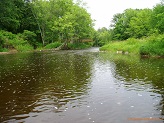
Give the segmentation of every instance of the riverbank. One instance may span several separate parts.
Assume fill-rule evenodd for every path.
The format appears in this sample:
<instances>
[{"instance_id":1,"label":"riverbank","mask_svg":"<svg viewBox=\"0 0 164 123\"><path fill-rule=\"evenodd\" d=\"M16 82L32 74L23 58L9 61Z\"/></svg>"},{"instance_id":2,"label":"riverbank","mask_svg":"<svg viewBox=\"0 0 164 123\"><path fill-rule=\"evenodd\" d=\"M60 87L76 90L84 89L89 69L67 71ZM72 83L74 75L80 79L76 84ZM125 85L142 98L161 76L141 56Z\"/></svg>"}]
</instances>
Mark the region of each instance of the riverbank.
<instances>
[{"instance_id":1,"label":"riverbank","mask_svg":"<svg viewBox=\"0 0 164 123\"><path fill-rule=\"evenodd\" d=\"M22 50L20 51L16 49L7 49L2 52L0 52L0 55L8 54L12 54L20 52L26 52L41 51L52 51L67 50L81 50L91 48L93 44L92 42L78 43L69 43L67 48L64 48L62 43L57 42L49 44L44 47L40 47L34 50L35 49L31 50Z\"/></svg>"},{"instance_id":2,"label":"riverbank","mask_svg":"<svg viewBox=\"0 0 164 123\"><path fill-rule=\"evenodd\" d=\"M70 40L66 42L65 42L64 38L63 40L56 40L52 43L41 43L40 39L38 40L35 39L35 37L34 33L26 30L22 33L16 34L14 34L10 32L2 30L0 30L0 54L10 54L10 50L13 49L14 49L18 52L30 52L36 50L42 50L53 49L57 50L65 49L63 50L69 49L74 50L81 49L85 49L93 46L93 42L92 40L88 40L86 41L81 39L81 40L79 39L75 41L76 40Z\"/></svg>"},{"instance_id":3,"label":"riverbank","mask_svg":"<svg viewBox=\"0 0 164 123\"><path fill-rule=\"evenodd\" d=\"M128 54L139 55L147 57L164 57L164 35L160 35L156 36L153 36L141 39L137 39L131 38L124 41L115 41L101 47L100 50L103 51L108 51L118 53L124 54Z\"/></svg>"},{"instance_id":4,"label":"riverbank","mask_svg":"<svg viewBox=\"0 0 164 123\"><path fill-rule=\"evenodd\" d=\"M0 52L0 55L7 54L13 54L18 53L18 51L14 49L11 50L7 51L9 52Z\"/></svg>"}]
</instances>

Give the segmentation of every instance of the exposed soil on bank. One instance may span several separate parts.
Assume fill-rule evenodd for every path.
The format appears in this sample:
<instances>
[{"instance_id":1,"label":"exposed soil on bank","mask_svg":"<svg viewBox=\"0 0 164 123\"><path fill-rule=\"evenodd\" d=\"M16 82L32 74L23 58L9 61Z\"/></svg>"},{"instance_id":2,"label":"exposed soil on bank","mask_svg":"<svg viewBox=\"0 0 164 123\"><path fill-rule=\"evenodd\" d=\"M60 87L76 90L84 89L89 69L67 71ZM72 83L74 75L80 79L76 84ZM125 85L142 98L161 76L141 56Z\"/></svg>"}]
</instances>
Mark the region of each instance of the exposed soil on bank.
<instances>
[{"instance_id":1,"label":"exposed soil on bank","mask_svg":"<svg viewBox=\"0 0 164 123\"><path fill-rule=\"evenodd\" d=\"M19 52L17 50L13 49L11 50L10 50L7 52L0 52L0 55L9 54L13 54Z\"/></svg>"}]
</instances>

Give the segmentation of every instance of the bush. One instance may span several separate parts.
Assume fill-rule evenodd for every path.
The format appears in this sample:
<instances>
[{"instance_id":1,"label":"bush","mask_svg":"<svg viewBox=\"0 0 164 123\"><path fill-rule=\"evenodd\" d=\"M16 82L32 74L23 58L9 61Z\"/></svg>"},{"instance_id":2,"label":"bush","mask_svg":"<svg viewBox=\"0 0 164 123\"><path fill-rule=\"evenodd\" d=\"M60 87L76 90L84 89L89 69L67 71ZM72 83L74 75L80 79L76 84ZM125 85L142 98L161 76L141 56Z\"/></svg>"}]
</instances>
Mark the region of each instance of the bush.
<instances>
[{"instance_id":1,"label":"bush","mask_svg":"<svg viewBox=\"0 0 164 123\"><path fill-rule=\"evenodd\" d=\"M27 42L28 41L24 39L24 35L22 34L12 34L11 32L3 31L5 30L0 30L0 44L2 48L3 46L3 50L7 50L4 48L11 49L15 48L17 50L22 52L23 51L28 51L33 49L31 45Z\"/></svg>"},{"instance_id":2,"label":"bush","mask_svg":"<svg viewBox=\"0 0 164 123\"><path fill-rule=\"evenodd\" d=\"M5 30L0 30L0 45L3 47L8 48L13 46L11 45L10 41L16 38L16 35L15 35L10 32L4 31Z\"/></svg>"},{"instance_id":3,"label":"bush","mask_svg":"<svg viewBox=\"0 0 164 123\"><path fill-rule=\"evenodd\" d=\"M3 49L1 45L0 47L0 52L7 52L9 50L5 48L4 47Z\"/></svg>"},{"instance_id":4,"label":"bush","mask_svg":"<svg viewBox=\"0 0 164 123\"><path fill-rule=\"evenodd\" d=\"M143 55L155 55L164 56L164 35L159 35L157 36L152 36L148 38L145 44L145 45L140 48L140 54Z\"/></svg>"},{"instance_id":5,"label":"bush","mask_svg":"<svg viewBox=\"0 0 164 123\"><path fill-rule=\"evenodd\" d=\"M37 42L36 45L36 47L37 45L36 50L42 50L43 48L43 47L42 43Z\"/></svg>"},{"instance_id":6,"label":"bush","mask_svg":"<svg viewBox=\"0 0 164 123\"><path fill-rule=\"evenodd\" d=\"M53 42L55 43L51 43L45 46L44 48L47 49L51 49L56 48L62 45L60 42Z\"/></svg>"},{"instance_id":7,"label":"bush","mask_svg":"<svg viewBox=\"0 0 164 123\"><path fill-rule=\"evenodd\" d=\"M38 36L33 32L32 31L24 30L23 34L21 35L23 35L23 39L29 41L27 42L35 48L37 47L36 37Z\"/></svg>"},{"instance_id":8,"label":"bush","mask_svg":"<svg viewBox=\"0 0 164 123\"><path fill-rule=\"evenodd\" d=\"M16 46L17 51L22 52L29 51L33 50L33 47L32 46L28 44L22 45L21 44Z\"/></svg>"}]
</instances>

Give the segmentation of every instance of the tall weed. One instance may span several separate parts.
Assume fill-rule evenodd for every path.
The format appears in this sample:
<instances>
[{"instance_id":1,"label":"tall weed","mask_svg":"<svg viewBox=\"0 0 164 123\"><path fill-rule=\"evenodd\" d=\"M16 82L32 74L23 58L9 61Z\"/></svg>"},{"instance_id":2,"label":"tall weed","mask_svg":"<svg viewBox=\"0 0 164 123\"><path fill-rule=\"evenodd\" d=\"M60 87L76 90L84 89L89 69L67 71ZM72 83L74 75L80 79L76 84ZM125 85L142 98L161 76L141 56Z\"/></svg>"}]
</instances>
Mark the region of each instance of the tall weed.
<instances>
[{"instance_id":1,"label":"tall weed","mask_svg":"<svg viewBox=\"0 0 164 123\"><path fill-rule=\"evenodd\" d=\"M51 43L45 46L44 48L47 49L51 49L56 48L62 45L61 44L60 42L53 42L55 43Z\"/></svg>"},{"instance_id":2,"label":"tall weed","mask_svg":"<svg viewBox=\"0 0 164 123\"><path fill-rule=\"evenodd\" d=\"M155 55L164 56L164 35L157 35L159 36L154 37L156 36L152 36L148 38L145 44L146 45L143 45L140 49L140 54L143 55Z\"/></svg>"}]
</instances>

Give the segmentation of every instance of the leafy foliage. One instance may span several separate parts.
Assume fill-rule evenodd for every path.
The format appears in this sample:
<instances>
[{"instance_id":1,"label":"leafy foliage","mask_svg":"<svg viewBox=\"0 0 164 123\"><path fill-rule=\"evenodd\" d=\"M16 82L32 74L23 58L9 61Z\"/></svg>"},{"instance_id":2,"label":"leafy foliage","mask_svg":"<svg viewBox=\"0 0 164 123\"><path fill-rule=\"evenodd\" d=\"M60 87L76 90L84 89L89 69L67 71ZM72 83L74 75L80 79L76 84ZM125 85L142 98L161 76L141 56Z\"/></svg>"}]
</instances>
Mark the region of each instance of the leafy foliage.
<instances>
[{"instance_id":1,"label":"leafy foliage","mask_svg":"<svg viewBox=\"0 0 164 123\"><path fill-rule=\"evenodd\" d=\"M95 38L96 42L95 40L95 46L102 46L108 43L110 43L108 42L112 40L111 34L111 30L108 30L108 29L104 27L105 28L98 29L97 33L95 33L96 39Z\"/></svg>"},{"instance_id":2,"label":"leafy foliage","mask_svg":"<svg viewBox=\"0 0 164 123\"><path fill-rule=\"evenodd\" d=\"M99 30L98 30L96 35L94 36L98 39L99 45L99 46L104 45L101 49L102 50L107 50L116 52L117 51L121 51L123 52L128 51L129 53L133 52L132 53L144 55L156 55L163 56L164 54L164 39L163 35L164 31L164 4L161 0L161 3L157 4L153 9L127 9L122 13L118 13L113 16L112 25L111 24L111 29L106 29L107 34L105 35L100 30L104 30L103 28ZM110 37L110 39L107 39L108 41L106 41L106 37L108 34ZM113 41L114 40L117 42L110 42L109 41ZM110 43L108 44L104 42L108 42Z\"/></svg>"},{"instance_id":3,"label":"leafy foliage","mask_svg":"<svg viewBox=\"0 0 164 123\"><path fill-rule=\"evenodd\" d=\"M116 14L113 19L113 37L114 40L125 40L132 37L136 38L140 38L144 36L149 36L152 32L151 33L151 28L150 21L152 13L152 10L148 9L128 9L123 12L125 13L120 14ZM116 20L118 21L115 21Z\"/></svg>"},{"instance_id":4,"label":"leafy foliage","mask_svg":"<svg viewBox=\"0 0 164 123\"><path fill-rule=\"evenodd\" d=\"M150 36L154 34L163 34L164 32L164 3L162 2L158 4L152 9L127 9L122 13L118 13L113 16L111 27L108 31L109 34L111 38L111 40L117 40L115 41L121 40L125 40L129 38L141 38ZM98 29L98 35L102 34L101 33ZM103 38L107 37L104 34ZM97 36L100 38L102 36ZM105 39L102 40L105 41Z\"/></svg>"},{"instance_id":5,"label":"leafy foliage","mask_svg":"<svg viewBox=\"0 0 164 123\"><path fill-rule=\"evenodd\" d=\"M109 51L114 52L116 53L117 51L126 52L134 54L148 55L151 56L164 56L164 35L154 35L146 38L140 39L138 39L130 38L124 41L118 41L112 42L100 48L100 50L105 50Z\"/></svg>"},{"instance_id":6,"label":"leafy foliage","mask_svg":"<svg viewBox=\"0 0 164 123\"><path fill-rule=\"evenodd\" d=\"M152 36L148 38L146 44L141 47L140 50L140 54L143 55L155 55L164 56L164 35L160 35L158 36Z\"/></svg>"},{"instance_id":7,"label":"leafy foliage","mask_svg":"<svg viewBox=\"0 0 164 123\"><path fill-rule=\"evenodd\" d=\"M36 41L36 36L37 36L34 32L26 30L24 30L23 34L22 32L23 38L23 39L27 40L29 44L33 46L35 50L36 48L38 43Z\"/></svg>"},{"instance_id":8,"label":"leafy foliage","mask_svg":"<svg viewBox=\"0 0 164 123\"><path fill-rule=\"evenodd\" d=\"M3 49L11 49L15 48L17 50L23 52L21 51L25 51L32 50L33 49L31 45L29 44L27 40L24 39L22 34L17 34L17 35L10 32L5 31L1 30L0 32L0 36L1 46Z\"/></svg>"},{"instance_id":9,"label":"leafy foliage","mask_svg":"<svg viewBox=\"0 0 164 123\"><path fill-rule=\"evenodd\" d=\"M62 43L58 42L53 42L55 43L51 43L45 46L44 48L47 49L51 49L59 47Z\"/></svg>"},{"instance_id":10,"label":"leafy foliage","mask_svg":"<svg viewBox=\"0 0 164 123\"><path fill-rule=\"evenodd\" d=\"M63 42L68 43L73 40L73 41L80 40L84 38L92 38L93 26L91 18L89 14L84 8L79 6L76 4L74 4L72 0L60 0L42 1L37 0L32 4L33 6L33 12L37 21L37 22L40 32L43 44L43 45L46 44L51 43L55 40Z\"/></svg>"},{"instance_id":11,"label":"leafy foliage","mask_svg":"<svg viewBox=\"0 0 164 123\"><path fill-rule=\"evenodd\" d=\"M157 32L161 34L164 33L164 2L160 2L162 3L156 5L153 9L153 12L151 18L151 25L153 29L159 31Z\"/></svg>"},{"instance_id":12,"label":"leafy foliage","mask_svg":"<svg viewBox=\"0 0 164 123\"><path fill-rule=\"evenodd\" d=\"M12 41L12 47L16 48L16 45L22 44L24 41L24 44L28 43L30 45L35 49L40 46L40 42L44 46L50 44L55 42L53 41L60 41L62 44L63 42L67 44L70 42L79 42L83 39L92 39L94 30L93 27L93 22L89 14L79 0L78 3L74 3L73 0L48 0L50 1L44 0L10 0L6 1L4 0L0 2L0 21L1 25L0 26L0 30L4 30L12 33L8 33L8 37L3 40L0 41L0 45L3 47L6 44L10 44L10 46ZM21 49L26 49L24 48L18 48ZM10 37L14 37L15 38L10 38ZM4 38L4 34L2 37ZM17 34L15 35L12 34Z\"/></svg>"}]
</instances>

